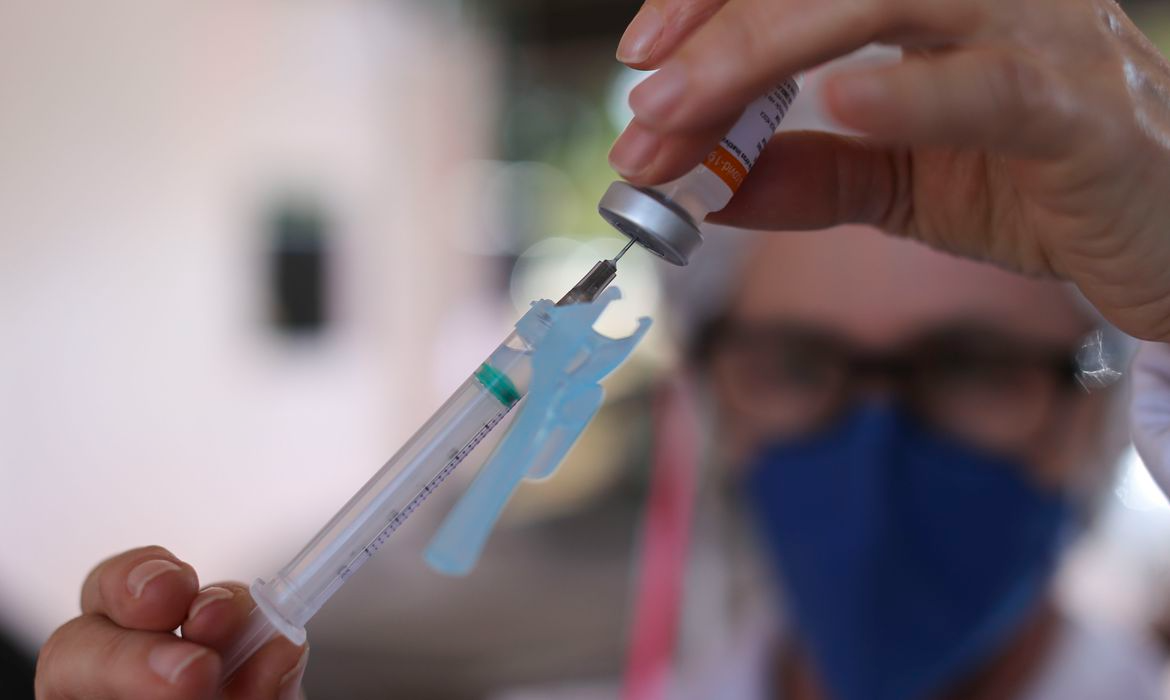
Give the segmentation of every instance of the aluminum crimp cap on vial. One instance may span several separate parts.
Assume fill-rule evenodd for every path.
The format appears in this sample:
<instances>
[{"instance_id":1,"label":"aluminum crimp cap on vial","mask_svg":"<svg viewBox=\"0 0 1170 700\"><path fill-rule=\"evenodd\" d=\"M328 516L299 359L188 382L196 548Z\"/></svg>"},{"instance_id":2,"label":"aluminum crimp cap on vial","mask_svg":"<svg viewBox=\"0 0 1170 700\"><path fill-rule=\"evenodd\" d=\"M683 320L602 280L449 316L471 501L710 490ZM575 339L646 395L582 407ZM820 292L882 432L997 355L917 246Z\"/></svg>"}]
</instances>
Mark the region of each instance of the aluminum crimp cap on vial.
<instances>
[{"instance_id":1,"label":"aluminum crimp cap on vial","mask_svg":"<svg viewBox=\"0 0 1170 700\"><path fill-rule=\"evenodd\" d=\"M658 193L650 189L640 188L623 181L614 181L609 187L599 202L598 209L602 217L619 231L656 255L675 265L684 266L688 264L690 256L703 242L698 226L687 213Z\"/></svg>"}]
</instances>

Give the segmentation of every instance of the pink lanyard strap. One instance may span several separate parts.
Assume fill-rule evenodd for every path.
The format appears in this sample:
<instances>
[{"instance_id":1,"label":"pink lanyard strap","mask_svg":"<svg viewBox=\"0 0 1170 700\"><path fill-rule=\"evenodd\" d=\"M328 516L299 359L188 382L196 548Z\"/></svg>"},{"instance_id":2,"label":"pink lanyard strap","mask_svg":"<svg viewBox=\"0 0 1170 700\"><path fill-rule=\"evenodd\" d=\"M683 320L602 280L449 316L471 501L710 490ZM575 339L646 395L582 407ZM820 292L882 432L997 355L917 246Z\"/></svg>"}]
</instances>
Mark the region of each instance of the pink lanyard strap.
<instances>
[{"instance_id":1,"label":"pink lanyard strap","mask_svg":"<svg viewBox=\"0 0 1170 700\"><path fill-rule=\"evenodd\" d=\"M660 700L666 696L677 638L698 475L699 453L699 428L694 401L685 378L664 384L655 397L653 415L653 452L640 562L622 698L626 700Z\"/></svg>"}]
</instances>

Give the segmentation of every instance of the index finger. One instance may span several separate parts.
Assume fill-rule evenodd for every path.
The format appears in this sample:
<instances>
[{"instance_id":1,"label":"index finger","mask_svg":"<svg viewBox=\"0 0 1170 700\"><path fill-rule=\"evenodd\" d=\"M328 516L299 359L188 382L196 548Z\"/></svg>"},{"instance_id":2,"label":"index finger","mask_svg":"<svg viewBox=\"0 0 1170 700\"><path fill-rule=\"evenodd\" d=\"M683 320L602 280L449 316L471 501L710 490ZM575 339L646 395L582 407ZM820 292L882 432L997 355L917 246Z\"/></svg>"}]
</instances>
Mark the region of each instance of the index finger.
<instances>
[{"instance_id":1,"label":"index finger","mask_svg":"<svg viewBox=\"0 0 1170 700\"><path fill-rule=\"evenodd\" d=\"M130 629L157 631L174 630L185 618L190 604L198 589L198 580L195 570L163 547L150 546L131 550L107 559L95 567L88 575L82 587L81 606L83 614L95 614L107 616L119 626Z\"/></svg>"},{"instance_id":2,"label":"index finger","mask_svg":"<svg viewBox=\"0 0 1170 700\"><path fill-rule=\"evenodd\" d=\"M711 17L720 8L729 0L646 0L623 34L617 50L617 59L633 68L647 70L655 68L688 36Z\"/></svg>"},{"instance_id":3,"label":"index finger","mask_svg":"<svg viewBox=\"0 0 1170 700\"><path fill-rule=\"evenodd\" d=\"M641 124L660 131L692 131L727 119L779 81L849 53L875 41L894 37L904 42L946 44L977 33L986 25L988 3L963 0L940 2L936 0L731 0L687 39L672 58L631 93L630 105Z\"/></svg>"}]
</instances>

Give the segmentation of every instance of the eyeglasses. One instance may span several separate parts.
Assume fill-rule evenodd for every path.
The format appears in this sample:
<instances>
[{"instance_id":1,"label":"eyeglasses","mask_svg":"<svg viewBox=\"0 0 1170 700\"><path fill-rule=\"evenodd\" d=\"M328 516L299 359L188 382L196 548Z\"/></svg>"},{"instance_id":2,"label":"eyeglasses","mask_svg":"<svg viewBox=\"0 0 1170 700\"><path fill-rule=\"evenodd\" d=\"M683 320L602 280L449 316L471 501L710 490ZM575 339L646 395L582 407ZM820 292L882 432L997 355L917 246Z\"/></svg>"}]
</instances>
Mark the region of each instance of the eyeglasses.
<instances>
[{"instance_id":1,"label":"eyeglasses","mask_svg":"<svg viewBox=\"0 0 1170 700\"><path fill-rule=\"evenodd\" d=\"M1077 394L1078 366L1074 349L1044 346L988 329L965 326L938 329L887 353L869 352L830 332L797 324L745 324L724 320L711 324L701 336L696 355L700 366L706 367L731 409L774 437L793 437L814 432L830 423L862 395L882 391L894 393L915 414L936 427L961 438L992 447L1012 449L1039 435L1063 400Z\"/></svg>"}]
</instances>

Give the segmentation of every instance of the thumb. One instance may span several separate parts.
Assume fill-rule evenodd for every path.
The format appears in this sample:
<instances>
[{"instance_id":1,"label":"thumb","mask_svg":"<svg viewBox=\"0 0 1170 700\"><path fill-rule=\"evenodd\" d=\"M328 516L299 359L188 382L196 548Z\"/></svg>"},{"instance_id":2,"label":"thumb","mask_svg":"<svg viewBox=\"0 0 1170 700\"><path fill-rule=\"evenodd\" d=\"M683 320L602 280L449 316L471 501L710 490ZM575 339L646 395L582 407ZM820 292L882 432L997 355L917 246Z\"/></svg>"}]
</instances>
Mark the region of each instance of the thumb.
<instances>
[{"instance_id":1,"label":"thumb","mask_svg":"<svg viewBox=\"0 0 1170 700\"><path fill-rule=\"evenodd\" d=\"M783 132L771 140L742 186L726 208L710 217L711 222L758 230L812 230L847 223L863 223L894 231L904 230L910 210L907 192L911 173L907 153L856 138L820 132Z\"/></svg>"}]
</instances>

